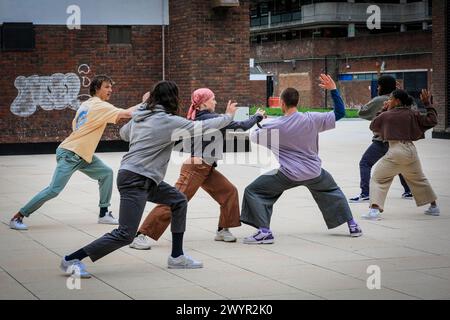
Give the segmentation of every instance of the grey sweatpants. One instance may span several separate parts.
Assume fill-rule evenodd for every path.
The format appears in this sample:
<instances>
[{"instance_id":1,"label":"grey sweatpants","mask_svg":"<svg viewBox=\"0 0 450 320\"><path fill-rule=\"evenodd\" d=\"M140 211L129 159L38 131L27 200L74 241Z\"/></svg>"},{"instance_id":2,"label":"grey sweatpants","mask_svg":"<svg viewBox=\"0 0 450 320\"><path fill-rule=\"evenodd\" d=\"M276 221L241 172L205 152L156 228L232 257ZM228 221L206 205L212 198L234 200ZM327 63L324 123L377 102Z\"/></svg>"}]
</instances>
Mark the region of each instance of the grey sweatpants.
<instances>
[{"instance_id":1,"label":"grey sweatpants","mask_svg":"<svg viewBox=\"0 0 450 320\"><path fill-rule=\"evenodd\" d=\"M322 169L320 176L311 180L299 181L293 181L277 170L259 177L248 186L246 187L243 200L241 214L241 222L258 228L263 227L269 228L274 204L277 201L284 191L299 186L304 186L308 188L319 207L321 211L326 224L329 229L335 228L353 219L351 211L345 196L332 177L326 170Z\"/></svg>"},{"instance_id":2,"label":"grey sweatpants","mask_svg":"<svg viewBox=\"0 0 450 320\"><path fill-rule=\"evenodd\" d=\"M93 262L116 250L131 243L135 237L147 201L170 206L172 214L171 229L172 233L184 233L186 225L187 201L187 197L175 188L164 182L162 182L158 185L150 179L127 170L120 170L118 174L117 181L118 189L120 193L120 202L119 227L111 232L106 234L83 248Z\"/></svg>"}]
</instances>

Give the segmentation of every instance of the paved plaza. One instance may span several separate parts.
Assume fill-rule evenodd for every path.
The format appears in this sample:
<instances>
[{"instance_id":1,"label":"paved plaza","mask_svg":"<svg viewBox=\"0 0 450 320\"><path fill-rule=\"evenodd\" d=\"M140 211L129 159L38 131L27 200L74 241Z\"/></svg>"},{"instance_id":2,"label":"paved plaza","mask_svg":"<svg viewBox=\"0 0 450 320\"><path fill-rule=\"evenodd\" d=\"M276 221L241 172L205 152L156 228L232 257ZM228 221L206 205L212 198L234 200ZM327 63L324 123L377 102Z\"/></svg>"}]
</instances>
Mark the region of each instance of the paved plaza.
<instances>
[{"instance_id":1,"label":"paved plaza","mask_svg":"<svg viewBox=\"0 0 450 320\"><path fill-rule=\"evenodd\" d=\"M383 220L375 222L361 220L359 216L367 210L368 204L352 204L353 215L363 228L364 237L353 239L348 236L347 225L333 230L327 230L319 210L306 188L296 188L285 193L275 206L271 225L275 238L275 244L258 246L242 244L242 239L255 231L247 225L231 230L239 239L235 244L213 241L217 226L219 206L201 189L189 204L187 226L185 237L185 252L204 263L204 268L195 270L168 270L167 261L171 246L171 235L169 229L149 251L138 251L125 247L94 263L86 259L87 267L94 277L80 282L81 289L68 290L67 279L58 268L62 256L72 252L114 228L97 224L98 183L77 172L61 195L47 203L25 221L29 227L28 231L9 230L8 220L27 201L50 182L55 165L55 155L0 156L0 299L263 299L267 300L288 299L450 299L450 141L431 139L428 131L428 139L416 143L425 173L439 197L442 217L428 217L423 214L425 207L417 208L413 201L401 199L402 188L397 177L391 187ZM358 120L348 120L337 123L337 129L321 134L320 153L324 168L330 171L348 198L359 192L359 160L370 142L369 122ZM263 171L254 160L257 149L253 148L252 154L238 154L238 164L231 164L234 154L226 154L226 163L218 168L237 186L241 200L246 186ZM113 168L116 176L123 153L99 153L100 158ZM369 266L380 271L381 289L368 290L367 284ZM179 173L180 165L174 161L170 164L165 181L174 185ZM112 211L118 215L119 193L114 185ZM144 215L155 205L149 203Z\"/></svg>"}]
</instances>

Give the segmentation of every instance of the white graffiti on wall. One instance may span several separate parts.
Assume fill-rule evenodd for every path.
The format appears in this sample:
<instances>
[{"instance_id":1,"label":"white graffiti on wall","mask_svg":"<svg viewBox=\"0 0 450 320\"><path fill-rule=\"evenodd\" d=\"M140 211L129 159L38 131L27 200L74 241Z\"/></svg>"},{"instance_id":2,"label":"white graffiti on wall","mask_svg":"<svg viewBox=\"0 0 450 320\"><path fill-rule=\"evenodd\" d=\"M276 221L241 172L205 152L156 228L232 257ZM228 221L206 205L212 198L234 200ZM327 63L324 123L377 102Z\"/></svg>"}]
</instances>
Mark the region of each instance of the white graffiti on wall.
<instances>
[{"instance_id":1,"label":"white graffiti on wall","mask_svg":"<svg viewBox=\"0 0 450 320\"><path fill-rule=\"evenodd\" d=\"M82 79L82 83L83 87L89 87L91 82L91 81L86 75L90 73L91 70L90 69L89 65L85 64L81 64L78 68L78 73L81 75Z\"/></svg>"},{"instance_id":2,"label":"white graffiti on wall","mask_svg":"<svg viewBox=\"0 0 450 320\"><path fill-rule=\"evenodd\" d=\"M85 87L89 87L90 79L85 75L90 73L90 66L83 64L78 67L79 74L82 75L82 84L79 77L74 73L70 73L64 74L60 73L56 73L50 76L43 76L33 75L28 77L22 76L17 77L14 84L18 91L18 95L13 102L10 108L11 112L18 116L25 117L32 116L39 106L44 110L61 110L68 107L76 111L82 102L80 101L89 97L87 94L79 94L81 86Z\"/></svg>"}]
</instances>

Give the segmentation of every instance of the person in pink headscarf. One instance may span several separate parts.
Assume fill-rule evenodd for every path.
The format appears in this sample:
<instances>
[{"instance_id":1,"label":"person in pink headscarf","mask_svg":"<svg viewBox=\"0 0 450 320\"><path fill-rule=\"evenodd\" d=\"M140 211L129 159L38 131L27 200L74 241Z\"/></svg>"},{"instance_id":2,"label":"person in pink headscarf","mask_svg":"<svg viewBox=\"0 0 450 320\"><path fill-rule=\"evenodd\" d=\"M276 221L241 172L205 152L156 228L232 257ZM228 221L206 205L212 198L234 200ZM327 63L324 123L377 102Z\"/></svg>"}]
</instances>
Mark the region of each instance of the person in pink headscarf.
<instances>
[{"instance_id":1,"label":"person in pink headscarf","mask_svg":"<svg viewBox=\"0 0 450 320\"><path fill-rule=\"evenodd\" d=\"M194 91L191 97L191 104L187 114L187 119L191 120L195 120L197 112L198 109L199 111L202 107L202 105L204 105L203 109L208 108L208 104L204 104L210 102L210 109L215 110L215 103L213 108L212 106L212 101L215 101L215 96L213 92L209 89L207 88L201 88Z\"/></svg>"},{"instance_id":2,"label":"person in pink headscarf","mask_svg":"<svg viewBox=\"0 0 450 320\"><path fill-rule=\"evenodd\" d=\"M217 232L214 239L218 241L235 242L236 238L228 229L240 226L240 212L238 194L236 187L216 169L218 160L222 158L223 144L224 135L226 130L247 130L264 119L265 115L265 110L258 109L255 115L244 121L233 121L223 129L204 135L200 144L193 139L191 146L191 157L182 164L180 175L175 187L187 196L188 201L192 198L200 187L204 189L220 206L220 213ZM170 224L171 220L171 210L169 206L163 205L157 205L149 214L141 226L133 242L130 247L136 249L150 249L153 240L158 240ZM188 120L199 121L221 116L215 112L216 102L214 92L207 88L200 88L193 92L191 98L191 104L187 114ZM228 106L237 104L229 100Z\"/></svg>"}]
</instances>

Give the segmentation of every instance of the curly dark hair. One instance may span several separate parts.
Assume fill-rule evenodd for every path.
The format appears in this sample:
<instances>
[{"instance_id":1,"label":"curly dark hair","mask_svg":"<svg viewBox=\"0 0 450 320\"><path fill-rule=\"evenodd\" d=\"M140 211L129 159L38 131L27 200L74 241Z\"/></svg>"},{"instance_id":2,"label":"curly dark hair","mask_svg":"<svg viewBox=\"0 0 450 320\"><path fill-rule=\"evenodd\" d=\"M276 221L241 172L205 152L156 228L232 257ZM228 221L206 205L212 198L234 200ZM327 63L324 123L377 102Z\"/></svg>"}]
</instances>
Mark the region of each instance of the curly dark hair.
<instances>
[{"instance_id":1,"label":"curly dark hair","mask_svg":"<svg viewBox=\"0 0 450 320\"><path fill-rule=\"evenodd\" d=\"M395 78L389 75L383 75L378 79L379 91L379 96L391 94L396 88L397 83Z\"/></svg>"},{"instance_id":2,"label":"curly dark hair","mask_svg":"<svg viewBox=\"0 0 450 320\"><path fill-rule=\"evenodd\" d=\"M414 101L414 100L407 92L403 90L398 89L394 91L393 91L391 95L393 97L400 100L400 101L403 107L404 106L409 107L413 105Z\"/></svg>"},{"instance_id":3,"label":"curly dark hair","mask_svg":"<svg viewBox=\"0 0 450 320\"><path fill-rule=\"evenodd\" d=\"M90 84L89 92L91 96L94 96L96 93L101 87L103 82L109 82L112 86L114 83L113 81L109 76L105 75L96 75L92 80Z\"/></svg>"}]
</instances>

